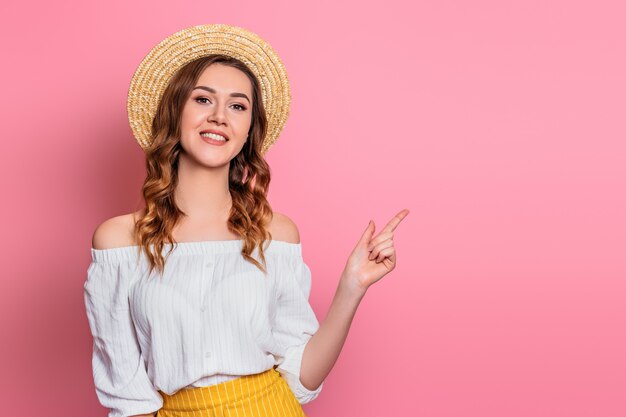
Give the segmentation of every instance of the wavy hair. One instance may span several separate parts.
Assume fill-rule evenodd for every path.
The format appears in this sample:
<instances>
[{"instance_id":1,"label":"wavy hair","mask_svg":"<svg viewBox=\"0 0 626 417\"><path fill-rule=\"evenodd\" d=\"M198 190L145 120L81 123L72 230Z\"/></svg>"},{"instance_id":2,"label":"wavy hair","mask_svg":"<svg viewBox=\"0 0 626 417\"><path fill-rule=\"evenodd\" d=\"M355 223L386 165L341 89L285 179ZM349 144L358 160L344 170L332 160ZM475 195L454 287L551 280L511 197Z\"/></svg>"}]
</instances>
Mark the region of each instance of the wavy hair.
<instances>
[{"instance_id":1,"label":"wavy hair","mask_svg":"<svg viewBox=\"0 0 626 417\"><path fill-rule=\"evenodd\" d=\"M152 143L145 151L147 173L142 189L142 196L146 206L135 223L133 233L139 252L144 251L150 265L150 274L156 268L162 275L167 257L176 246L172 233L174 227L185 214L176 204L174 194L178 181L178 163L181 150L181 117L184 106L203 71L209 66L217 63L238 69L248 76L252 85L252 117L249 137L239 154L230 161L229 172L229 187L232 203L227 226L230 231L240 236L243 241L241 255L267 274L263 244L265 239L272 240L272 235L266 227L274 214L266 197L271 177L270 168L260 151L267 131L267 120L259 81L249 68L240 60L220 54L212 54L190 62L177 71L166 88L153 120L151 132ZM250 255L258 245L262 264ZM161 254L166 243L174 245L165 258Z\"/></svg>"}]
</instances>

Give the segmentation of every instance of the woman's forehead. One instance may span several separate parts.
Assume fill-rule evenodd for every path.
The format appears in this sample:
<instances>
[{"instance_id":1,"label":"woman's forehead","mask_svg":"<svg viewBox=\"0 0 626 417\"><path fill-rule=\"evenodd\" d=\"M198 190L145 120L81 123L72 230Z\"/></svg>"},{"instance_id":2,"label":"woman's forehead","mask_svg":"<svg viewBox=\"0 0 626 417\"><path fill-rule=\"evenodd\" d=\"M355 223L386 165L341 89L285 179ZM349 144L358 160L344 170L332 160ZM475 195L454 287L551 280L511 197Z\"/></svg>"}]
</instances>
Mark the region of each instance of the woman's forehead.
<instances>
[{"instance_id":1,"label":"woman's forehead","mask_svg":"<svg viewBox=\"0 0 626 417\"><path fill-rule=\"evenodd\" d=\"M252 92L252 86L250 81L245 73L238 69L227 65L213 64L206 68L199 77L195 87L203 86L208 88L218 94L244 93L249 96Z\"/></svg>"}]
</instances>

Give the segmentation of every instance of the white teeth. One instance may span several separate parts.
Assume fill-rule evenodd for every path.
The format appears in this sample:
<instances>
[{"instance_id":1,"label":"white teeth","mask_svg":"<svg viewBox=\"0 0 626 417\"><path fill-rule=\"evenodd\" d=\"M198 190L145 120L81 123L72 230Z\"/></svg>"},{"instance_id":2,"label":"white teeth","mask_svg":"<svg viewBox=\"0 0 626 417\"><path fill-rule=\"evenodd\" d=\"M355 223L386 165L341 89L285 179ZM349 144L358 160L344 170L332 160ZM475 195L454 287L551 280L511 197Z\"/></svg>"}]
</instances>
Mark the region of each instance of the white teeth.
<instances>
[{"instance_id":1,"label":"white teeth","mask_svg":"<svg viewBox=\"0 0 626 417\"><path fill-rule=\"evenodd\" d=\"M211 133L200 133L201 136L206 137L208 137L217 140L225 141L226 139L222 136L217 134Z\"/></svg>"}]
</instances>

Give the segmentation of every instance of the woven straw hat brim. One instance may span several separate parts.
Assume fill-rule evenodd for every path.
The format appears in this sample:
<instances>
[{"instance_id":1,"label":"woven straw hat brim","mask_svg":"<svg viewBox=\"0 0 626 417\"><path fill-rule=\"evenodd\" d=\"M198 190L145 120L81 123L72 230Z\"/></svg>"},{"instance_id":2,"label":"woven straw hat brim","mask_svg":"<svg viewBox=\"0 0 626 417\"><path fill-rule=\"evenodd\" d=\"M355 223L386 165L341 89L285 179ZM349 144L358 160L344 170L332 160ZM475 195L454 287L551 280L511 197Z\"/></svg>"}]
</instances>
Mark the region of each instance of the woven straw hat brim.
<instances>
[{"instance_id":1,"label":"woven straw hat brim","mask_svg":"<svg viewBox=\"0 0 626 417\"><path fill-rule=\"evenodd\" d=\"M133 134L142 148L146 149L151 143L151 127L158 105L167 85L175 73L186 64L201 57L211 54L223 54L240 60L246 64L259 80L262 92L262 101L266 111L268 122L267 133L261 150L263 154L275 143L289 116L291 97L289 83L284 65L271 45L254 33L243 28L224 24L190 26L167 37L154 47L150 51L143 59L133 75L128 92L127 110L130 126Z\"/></svg>"}]
</instances>

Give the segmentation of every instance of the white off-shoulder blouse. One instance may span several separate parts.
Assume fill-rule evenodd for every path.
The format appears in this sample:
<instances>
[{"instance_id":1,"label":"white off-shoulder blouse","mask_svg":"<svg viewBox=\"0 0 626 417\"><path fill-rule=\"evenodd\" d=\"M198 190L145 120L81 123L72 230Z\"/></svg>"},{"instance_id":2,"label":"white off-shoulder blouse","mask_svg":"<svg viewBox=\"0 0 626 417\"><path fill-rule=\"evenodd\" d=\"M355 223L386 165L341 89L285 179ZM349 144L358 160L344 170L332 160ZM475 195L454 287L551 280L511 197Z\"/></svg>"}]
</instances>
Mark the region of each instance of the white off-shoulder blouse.
<instances>
[{"instance_id":1,"label":"white off-shoulder blouse","mask_svg":"<svg viewBox=\"0 0 626 417\"><path fill-rule=\"evenodd\" d=\"M313 391L304 387L299 380L303 350L307 342L320 327L308 300L311 287L311 271L302 258L302 244L273 240L266 243L267 275L241 255L243 240L178 242L167 259L162 277L155 269L148 277L148 262L144 254L138 255L136 246L91 250L92 259L84 286L84 299L93 341L92 367L96 393L101 404L110 409L109 417L123 417L154 412L162 407L163 399L158 391L171 395L183 388L213 385L245 375L260 373L276 366L302 405L318 397L323 384ZM167 244L163 251L165 257L172 245ZM256 248L251 255L261 261Z\"/></svg>"}]
</instances>

